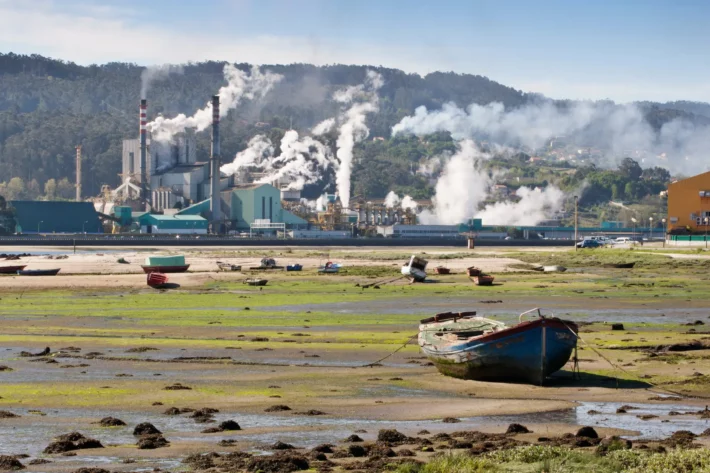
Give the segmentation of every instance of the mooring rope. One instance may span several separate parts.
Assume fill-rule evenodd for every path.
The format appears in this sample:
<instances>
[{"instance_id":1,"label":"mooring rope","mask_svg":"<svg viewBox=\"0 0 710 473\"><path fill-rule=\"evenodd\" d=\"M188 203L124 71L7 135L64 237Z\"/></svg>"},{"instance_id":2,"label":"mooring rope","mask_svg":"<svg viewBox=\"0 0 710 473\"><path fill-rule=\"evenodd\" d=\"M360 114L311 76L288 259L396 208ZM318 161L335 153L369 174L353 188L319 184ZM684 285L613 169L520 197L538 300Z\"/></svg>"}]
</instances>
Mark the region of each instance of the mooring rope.
<instances>
[{"instance_id":1,"label":"mooring rope","mask_svg":"<svg viewBox=\"0 0 710 473\"><path fill-rule=\"evenodd\" d=\"M418 337L418 334L414 334L416 335L411 336L406 342L395 350L384 357L374 362L360 366L358 367L373 367L378 364L397 353L398 352L403 349L414 339Z\"/></svg>"},{"instance_id":2,"label":"mooring rope","mask_svg":"<svg viewBox=\"0 0 710 473\"><path fill-rule=\"evenodd\" d=\"M614 363L606 357L594 347L587 342L564 321L560 319L563 324L569 330L590 349L614 368L643 383L650 385L651 387L666 392L657 392L653 391L649 388L645 388L646 391L657 394L663 394L670 393L683 398L687 398L710 399L708 396L694 395L690 395L675 391L659 385L642 378L638 375L629 371ZM618 390L618 378L616 381Z\"/></svg>"}]
</instances>

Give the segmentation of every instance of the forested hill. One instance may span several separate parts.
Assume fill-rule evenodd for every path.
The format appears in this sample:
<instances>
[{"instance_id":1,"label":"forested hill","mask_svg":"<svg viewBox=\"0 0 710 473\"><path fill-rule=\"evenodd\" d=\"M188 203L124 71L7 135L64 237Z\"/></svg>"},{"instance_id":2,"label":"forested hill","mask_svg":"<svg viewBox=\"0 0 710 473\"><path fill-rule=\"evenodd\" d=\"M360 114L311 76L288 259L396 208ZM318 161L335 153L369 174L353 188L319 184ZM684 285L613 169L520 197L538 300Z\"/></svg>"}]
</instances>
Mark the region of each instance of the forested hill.
<instances>
[{"instance_id":1,"label":"forested hill","mask_svg":"<svg viewBox=\"0 0 710 473\"><path fill-rule=\"evenodd\" d=\"M137 112L143 67L124 63L84 66L34 55L25 56L0 53L0 184L18 176L29 184L42 188L49 179L74 178L74 146L82 143L85 160L84 165L83 188L86 195L97 194L102 184L118 185L120 168L121 139L138 135ZM366 69L374 69L383 75L385 84L380 91L380 112L368 118L371 136L389 137L392 126L421 104L434 109L450 101L462 106L500 102L507 107L516 107L531 99L528 95L480 76L464 74L434 72L423 77L384 67L334 65L321 67L305 64L263 66L284 76L265 103L247 104L223 119L222 156L234 156L257 131L255 122L269 122L274 139L280 131L292 126L296 129L305 129L326 118L333 116L337 106L329 99L332 91L339 87L362 83ZM222 61L184 65L184 72L153 84L148 93L150 120L160 112L170 117L180 112L190 114L202 106L224 83ZM647 104L649 122L657 126L678 115L693 118L706 112L710 105L687 103L676 107ZM404 174L422 154L396 150ZM210 137L201 133L198 146L203 152L208 149ZM394 180L409 185L408 177ZM248 69L248 64L240 64L239 68Z\"/></svg>"}]
</instances>

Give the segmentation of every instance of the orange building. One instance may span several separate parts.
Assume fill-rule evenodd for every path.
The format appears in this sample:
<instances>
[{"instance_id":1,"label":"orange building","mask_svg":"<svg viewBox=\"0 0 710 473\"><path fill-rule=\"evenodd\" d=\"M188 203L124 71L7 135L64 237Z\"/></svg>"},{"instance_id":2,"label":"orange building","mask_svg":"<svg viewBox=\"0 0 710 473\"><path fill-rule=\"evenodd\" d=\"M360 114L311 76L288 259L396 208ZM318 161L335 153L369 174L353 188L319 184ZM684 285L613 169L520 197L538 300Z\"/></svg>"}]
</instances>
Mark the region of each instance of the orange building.
<instances>
[{"instance_id":1,"label":"orange building","mask_svg":"<svg viewBox=\"0 0 710 473\"><path fill-rule=\"evenodd\" d=\"M671 183L668 188L668 208L667 227L668 231L675 229L685 228L692 232L709 230L710 218L710 171L693 177Z\"/></svg>"}]
</instances>

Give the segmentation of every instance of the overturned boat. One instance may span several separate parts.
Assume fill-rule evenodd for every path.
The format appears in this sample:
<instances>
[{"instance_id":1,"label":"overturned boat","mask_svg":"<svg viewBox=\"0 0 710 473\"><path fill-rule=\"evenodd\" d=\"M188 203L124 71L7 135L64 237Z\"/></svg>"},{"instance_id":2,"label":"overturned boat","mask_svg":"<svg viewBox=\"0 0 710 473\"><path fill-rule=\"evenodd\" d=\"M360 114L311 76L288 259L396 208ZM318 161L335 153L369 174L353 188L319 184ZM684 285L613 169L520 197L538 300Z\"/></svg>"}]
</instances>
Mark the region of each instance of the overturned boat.
<instances>
[{"instance_id":1,"label":"overturned boat","mask_svg":"<svg viewBox=\"0 0 710 473\"><path fill-rule=\"evenodd\" d=\"M421 350L435 365L442 374L462 379L477 380L523 382L542 385L547 377L562 368L569 360L577 344L577 324L551 316L544 316L539 309L533 309L520 315L518 324L510 327L498 321L476 316L476 312L444 313L422 320L418 339ZM536 312L538 317L523 322L524 316Z\"/></svg>"},{"instance_id":2,"label":"overturned boat","mask_svg":"<svg viewBox=\"0 0 710 473\"><path fill-rule=\"evenodd\" d=\"M401 272L404 276L408 277L412 282L422 282L427 278L426 268L428 261L413 254L408 264L406 264L402 267Z\"/></svg>"}]
</instances>

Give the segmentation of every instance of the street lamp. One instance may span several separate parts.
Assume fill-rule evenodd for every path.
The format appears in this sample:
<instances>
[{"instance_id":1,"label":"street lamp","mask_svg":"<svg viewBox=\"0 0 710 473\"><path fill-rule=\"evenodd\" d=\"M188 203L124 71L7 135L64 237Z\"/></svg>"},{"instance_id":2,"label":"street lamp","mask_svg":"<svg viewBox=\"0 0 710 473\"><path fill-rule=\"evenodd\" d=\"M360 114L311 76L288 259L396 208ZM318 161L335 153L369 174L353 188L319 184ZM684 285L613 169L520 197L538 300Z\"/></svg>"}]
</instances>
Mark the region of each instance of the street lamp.
<instances>
[{"instance_id":1,"label":"street lamp","mask_svg":"<svg viewBox=\"0 0 710 473\"><path fill-rule=\"evenodd\" d=\"M650 234L649 237L649 241L652 241L653 235L653 217L649 217L649 230Z\"/></svg>"},{"instance_id":2,"label":"street lamp","mask_svg":"<svg viewBox=\"0 0 710 473\"><path fill-rule=\"evenodd\" d=\"M708 235L708 217L706 217L704 218L705 234L705 244L706 250L708 247L707 237Z\"/></svg>"},{"instance_id":3,"label":"street lamp","mask_svg":"<svg viewBox=\"0 0 710 473\"><path fill-rule=\"evenodd\" d=\"M40 226L43 222L44 221L39 221L38 223L37 230L38 235L40 232Z\"/></svg>"},{"instance_id":4,"label":"street lamp","mask_svg":"<svg viewBox=\"0 0 710 473\"><path fill-rule=\"evenodd\" d=\"M635 230L637 221L636 218L632 217L631 220L632 221L634 225L633 226L633 238L635 242Z\"/></svg>"},{"instance_id":5,"label":"street lamp","mask_svg":"<svg viewBox=\"0 0 710 473\"><path fill-rule=\"evenodd\" d=\"M574 239L575 251L577 250L578 246L578 197L576 194L574 197L575 208L574 221Z\"/></svg>"},{"instance_id":6,"label":"street lamp","mask_svg":"<svg viewBox=\"0 0 710 473\"><path fill-rule=\"evenodd\" d=\"M82 227L82 233L86 234L85 227L85 226L88 222L89 221L84 221Z\"/></svg>"},{"instance_id":7,"label":"street lamp","mask_svg":"<svg viewBox=\"0 0 710 473\"><path fill-rule=\"evenodd\" d=\"M665 248L666 237L667 233L666 224L666 219L664 218L662 218L662 224L663 232L662 236L663 240L663 248Z\"/></svg>"}]
</instances>

